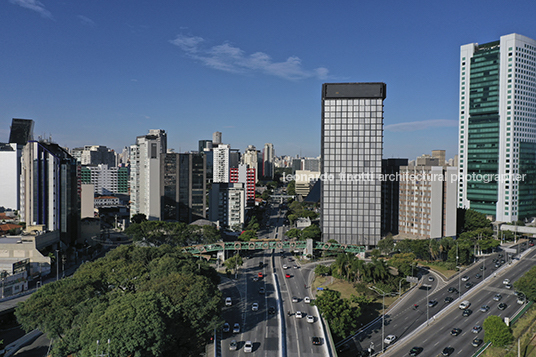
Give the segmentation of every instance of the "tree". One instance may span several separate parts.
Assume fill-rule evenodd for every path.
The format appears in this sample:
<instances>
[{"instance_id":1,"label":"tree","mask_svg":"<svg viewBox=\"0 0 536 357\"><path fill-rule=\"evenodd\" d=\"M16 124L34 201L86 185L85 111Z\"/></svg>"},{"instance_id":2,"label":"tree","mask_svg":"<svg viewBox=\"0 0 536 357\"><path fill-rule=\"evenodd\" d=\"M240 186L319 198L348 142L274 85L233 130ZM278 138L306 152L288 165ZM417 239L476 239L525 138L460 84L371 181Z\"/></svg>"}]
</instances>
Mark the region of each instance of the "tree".
<instances>
[{"instance_id":1,"label":"tree","mask_svg":"<svg viewBox=\"0 0 536 357\"><path fill-rule=\"evenodd\" d=\"M83 264L72 277L44 285L27 300L19 304L15 312L18 320L26 331L37 328L56 340L52 352L53 357L70 355L87 356L94 354L97 340L104 341L111 338L110 355L125 356L197 356L203 350L206 337L219 325L222 297L217 287L219 280L217 272L204 261L193 257L167 245L157 248L130 246L119 247L111 251L103 258Z\"/></svg>"},{"instance_id":2,"label":"tree","mask_svg":"<svg viewBox=\"0 0 536 357\"><path fill-rule=\"evenodd\" d=\"M536 301L536 267L533 267L514 283L515 289L524 293L528 300Z\"/></svg>"},{"instance_id":3,"label":"tree","mask_svg":"<svg viewBox=\"0 0 536 357\"><path fill-rule=\"evenodd\" d=\"M395 247L395 243L392 234L389 233L385 238L381 239L378 243L378 248L383 254L388 255L393 251Z\"/></svg>"},{"instance_id":4,"label":"tree","mask_svg":"<svg viewBox=\"0 0 536 357\"><path fill-rule=\"evenodd\" d=\"M302 232L301 230L296 228L292 228L285 232L285 235L291 239L296 238L300 238Z\"/></svg>"},{"instance_id":5,"label":"tree","mask_svg":"<svg viewBox=\"0 0 536 357\"><path fill-rule=\"evenodd\" d=\"M295 181L293 180L294 181L290 181L287 186L287 194L292 196L295 195Z\"/></svg>"},{"instance_id":6,"label":"tree","mask_svg":"<svg viewBox=\"0 0 536 357\"><path fill-rule=\"evenodd\" d=\"M483 326L485 334L484 337L485 342L491 342L494 346L499 347L504 347L512 343L513 339L513 335L511 329L503 321L501 317L493 315L489 315L484 321Z\"/></svg>"},{"instance_id":7,"label":"tree","mask_svg":"<svg viewBox=\"0 0 536 357\"><path fill-rule=\"evenodd\" d=\"M136 213L138 214L133 215L131 219L131 222L134 223L141 223L145 221L147 221L147 219L146 215L141 213Z\"/></svg>"},{"instance_id":8,"label":"tree","mask_svg":"<svg viewBox=\"0 0 536 357\"><path fill-rule=\"evenodd\" d=\"M307 227L302 231L300 239L303 240L308 239L319 240L321 237L322 232L321 231L319 227L315 224L312 224L308 227Z\"/></svg>"},{"instance_id":9,"label":"tree","mask_svg":"<svg viewBox=\"0 0 536 357\"><path fill-rule=\"evenodd\" d=\"M348 300L348 299L340 299L340 292L332 290L324 290L313 302L328 321L332 332L340 338L343 339L350 335L354 334L358 326L357 319L361 314L360 308L357 306L352 306Z\"/></svg>"},{"instance_id":10,"label":"tree","mask_svg":"<svg viewBox=\"0 0 536 357\"><path fill-rule=\"evenodd\" d=\"M243 258L237 253L232 257L225 260L224 264L229 270L233 270L236 273L238 267L242 266L243 264Z\"/></svg>"},{"instance_id":11,"label":"tree","mask_svg":"<svg viewBox=\"0 0 536 357\"><path fill-rule=\"evenodd\" d=\"M491 224L490 220L487 219L485 215L479 212L472 209L468 209L465 213L464 231L471 231L475 230L479 228L489 228Z\"/></svg>"},{"instance_id":12,"label":"tree","mask_svg":"<svg viewBox=\"0 0 536 357\"><path fill-rule=\"evenodd\" d=\"M330 266L320 264L316 266L314 271L316 275L320 276L324 275L328 275L331 274L331 270Z\"/></svg>"},{"instance_id":13,"label":"tree","mask_svg":"<svg viewBox=\"0 0 536 357\"><path fill-rule=\"evenodd\" d=\"M400 253L395 255L389 260L389 264L398 270L399 276L403 277L407 276L411 276L414 271L414 267L416 266L415 255L412 253Z\"/></svg>"},{"instance_id":14,"label":"tree","mask_svg":"<svg viewBox=\"0 0 536 357\"><path fill-rule=\"evenodd\" d=\"M256 239L257 237L255 231L251 230L247 230L243 232L242 233L238 238L239 240L244 241L249 241L252 239Z\"/></svg>"}]
</instances>

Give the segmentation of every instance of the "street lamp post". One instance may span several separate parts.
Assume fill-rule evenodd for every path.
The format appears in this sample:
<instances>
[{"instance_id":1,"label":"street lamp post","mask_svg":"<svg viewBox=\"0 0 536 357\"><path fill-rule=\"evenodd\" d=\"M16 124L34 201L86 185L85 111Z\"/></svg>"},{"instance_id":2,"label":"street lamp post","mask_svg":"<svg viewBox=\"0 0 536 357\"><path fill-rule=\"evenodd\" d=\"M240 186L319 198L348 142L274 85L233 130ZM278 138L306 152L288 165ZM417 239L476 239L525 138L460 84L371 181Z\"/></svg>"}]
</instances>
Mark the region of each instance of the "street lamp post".
<instances>
[{"instance_id":1,"label":"street lamp post","mask_svg":"<svg viewBox=\"0 0 536 357\"><path fill-rule=\"evenodd\" d=\"M385 305L384 300L385 296L385 292L378 288L374 286L373 286L369 289L376 291L378 294L378 291L380 291L382 296L382 337L382 353L384 350L384 341L385 337L384 335L385 317Z\"/></svg>"},{"instance_id":2,"label":"street lamp post","mask_svg":"<svg viewBox=\"0 0 536 357\"><path fill-rule=\"evenodd\" d=\"M57 272L57 276L56 281L60 280L59 279L59 263L60 265L59 256L59 251L60 250L56 249L57 256L56 258Z\"/></svg>"}]
</instances>

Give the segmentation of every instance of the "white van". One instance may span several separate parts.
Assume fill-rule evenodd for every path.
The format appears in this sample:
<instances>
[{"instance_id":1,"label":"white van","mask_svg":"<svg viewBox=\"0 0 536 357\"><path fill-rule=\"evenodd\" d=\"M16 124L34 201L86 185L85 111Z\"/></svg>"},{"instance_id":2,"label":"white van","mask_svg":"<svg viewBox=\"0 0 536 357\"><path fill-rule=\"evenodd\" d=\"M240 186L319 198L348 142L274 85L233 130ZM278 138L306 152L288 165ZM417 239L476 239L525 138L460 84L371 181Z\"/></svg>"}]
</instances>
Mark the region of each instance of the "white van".
<instances>
[{"instance_id":1,"label":"white van","mask_svg":"<svg viewBox=\"0 0 536 357\"><path fill-rule=\"evenodd\" d=\"M460 302L459 309L460 309L464 310L470 307L471 303L467 300Z\"/></svg>"},{"instance_id":2,"label":"white van","mask_svg":"<svg viewBox=\"0 0 536 357\"><path fill-rule=\"evenodd\" d=\"M231 297L227 297L225 301L225 305L227 306L231 306L232 304L232 302Z\"/></svg>"}]
</instances>

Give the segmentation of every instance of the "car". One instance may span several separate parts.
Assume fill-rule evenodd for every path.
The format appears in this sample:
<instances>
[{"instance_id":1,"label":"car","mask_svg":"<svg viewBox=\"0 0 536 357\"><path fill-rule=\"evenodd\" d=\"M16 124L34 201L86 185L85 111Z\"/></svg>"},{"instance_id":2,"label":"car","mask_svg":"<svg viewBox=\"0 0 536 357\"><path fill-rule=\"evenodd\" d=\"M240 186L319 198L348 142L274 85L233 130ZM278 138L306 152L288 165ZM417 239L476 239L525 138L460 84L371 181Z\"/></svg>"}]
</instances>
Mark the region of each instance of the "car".
<instances>
[{"instance_id":1,"label":"car","mask_svg":"<svg viewBox=\"0 0 536 357\"><path fill-rule=\"evenodd\" d=\"M420 354L423 350L423 348L421 347L413 347L409 352L409 356L416 356Z\"/></svg>"},{"instance_id":2,"label":"car","mask_svg":"<svg viewBox=\"0 0 536 357\"><path fill-rule=\"evenodd\" d=\"M228 306L232 306L232 301L231 297L227 297L225 301L225 305Z\"/></svg>"},{"instance_id":3,"label":"car","mask_svg":"<svg viewBox=\"0 0 536 357\"><path fill-rule=\"evenodd\" d=\"M498 262L496 263L495 263L494 267L497 268L498 268L502 265Z\"/></svg>"},{"instance_id":4,"label":"car","mask_svg":"<svg viewBox=\"0 0 536 357\"><path fill-rule=\"evenodd\" d=\"M469 280L470 279L469 276L465 275L467 276L464 276L460 279L465 282Z\"/></svg>"},{"instance_id":5,"label":"car","mask_svg":"<svg viewBox=\"0 0 536 357\"><path fill-rule=\"evenodd\" d=\"M503 286L507 289L512 289L513 285L509 283L507 284L506 284Z\"/></svg>"},{"instance_id":6,"label":"car","mask_svg":"<svg viewBox=\"0 0 536 357\"><path fill-rule=\"evenodd\" d=\"M259 306L258 303L253 303L252 306L252 311L258 311Z\"/></svg>"},{"instance_id":7,"label":"car","mask_svg":"<svg viewBox=\"0 0 536 357\"><path fill-rule=\"evenodd\" d=\"M259 294L264 294L265 292L265 288L264 287L260 287L258 291L259 291Z\"/></svg>"},{"instance_id":8,"label":"car","mask_svg":"<svg viewBox=\"0 0 536 357\"><path fill-rule=\"evenodd\" d=\"M482 326L479 325L475 325L472 329L472 333L478 333L482 330Z\"/></svg>"},{"instance_id":9,"label":"car","mask_svg":"<svg viewBox=\"0 0 536 357\"><path fill-rule=\"evenodd\" d=\"M322 343L322 339L320 337L314 336L312 338L312 344L315 345L321 345Z\"/></svg>"},{"instance_id":10,"label":"car","mask_svg":"<svg viewBox=\"0 0 536 357\"><path fill-rule=\"evenodd\" d=\"M276 311L275 307L271 306L270 306L268 310L268 313L271 314L275 314L276 312Z\"/></svg>"},{"instance_id":11,"label":"car","mask_svg":"<svg viewBox=\"0 0 536 357\"><path fill-rule=\"evenodd\" d=\"M428 281L432 281L431 282L435 280L433 276L431 275L429 276L428 277Z\"/></svg>"},{"instance_id":12,"label":"car","mask_svg":"<svg viewBox=\"0 0 536 357\"><path fill-rule=\"evenodd\" d=\"M455 298L453 298L449 296L447 296L446 298L445 296L444 302L446 303L450 303L455 300L453 299Z\"/></svg>"},{"instance_id":13,"label":"car","mask_svg":"<svg viewBox=\"0 0 536 357\"><path fill-rule=\"evenodd\" d=\"M479 347L483 342L483 340L479 338L476 338L472 340L472 343L471 343L473 347Z\"/></svg>"},{"instance_id":14,"label":"car","mask_svg":"<svg viewBox=\"0 0 536 357\"><path fill-rule=\"evenodd\" d=\"M259 281L259 278L257 277L253 277L252 281L253 280L255 282Z\"/></svg>"},{"instance_id":15,"label":"car","mask_svg":"<svg viewBox=\"0 0 536 357\"><path fill-rule=\"evenodd\" d=\"M465 309L462 314L463 317L467 317L471 315L472 314L472 310L470 309Z\"/></svg>"},{"instance_id":16,"label":"car","mask_svg":"<svg viewBox=\"0 0 536 357\"><path fill-rule=\"evenodd\" d=\"M298 311L295 313L295 317L298 318L302 318L304 317L304 313L300 311Z\"/></svg>"},{"instance_id":17,"label":"car","mask_svg":"<svg viewBox=\"0 0 536 357\"><path fill-rule=\"evenodd\" d=\"M448 356L450 355L454 352L454 348L449 346L450 347L445 347L442 352L443 357L444 356Z\"/></svg>"},{"instance_id":18,"label":"car","mask_svg":"<svg viewBox=\"0 0 536 357\"><path fill-rule=\"evenodd\" d=\"M298 298L294 296L292 298L292 302L295 303L299 302L298 301Z\"/></svg>"},{"instance_id":19,"label":"car","mask_svg":"<svg viewBox=\"0 0 536 357\"><path fill-rule=\"evenodd\" d=\"M434 307L438 304L437 300L430 300L428 304L429 307Z\"/></svg>"},{"instance_id":20,"label":"car","mask_svg":"<svg viewBox=\"0 0 536 357\"><path fill-rule=\"evenodd\" d=\"M460 307L458 308L463 310L469 308L471 304L468 300L465 300L461 302L459 306Z\"/></svg>"},{"instance_id":21,"label":"car","mask_svg":"<svg viewBox=\"0 0 536 357\"><path fill-rule=\"evenodd\" d=\"M525 303L526 301L526 299L524 295L520 296L518 296L517 300L517 304L520 304L521 305Z\"/></svg>"},{"instance_id":22,"label":"car","mask_svg":"<svg viewBox=\"0 0 536 357\"><path fill-rule=\"evenodd\" d=\"M475 276L476 279L479 279L483 276L479 273L477 273Z\"/></svg>"},{"instance_id":23,"label":"car","mask_svg":"<svg viewBox=\"0 0 536 357\"><path fill-rule=\"evenodd\" d=\"M224 333L228 333L230 331L230 327L229 322L228 324L227 322L223 324L223 328L222 329Z\"/></svg>"},{"instance_id":24,"label":"car","mask_svg":"<svg viewBox=\"0 0 536 357\"><path fill-rule=\"evenodd\" d=\"M288 269L288 266L287 265L283 265L283 269L286 269L284 270Z\"/></svg>"},{"instance_id":25,"label":"car","mask_svg":"<svg viewBox=\"0 0 536 357\"><path fill-rule=\"evenodd\" d=\"M263 273L262 272L258 272L258 278L263 278Z\"/></svg>"},{"instance_id":26,"label":"car","mask_svg":"<svg viewBox=\"0 0 536 357\"><path fill-rule=\"evenodd\" d=\"M485 266L480 266L480 270L482 271L487 269L486 268Z\"/></svg>"},{"instance_id":27,"label":"car","mask_svg":"<svg viewBox=\"0 0 536 357\"><path fill-rule=\"evenodd\" d=\"M505 310L507 308L507 304L505 303L499 303L497 307L500 310Z\"/></svg>"},{"instance_id":28,"label":"car","mask_svg":"<svg viewBox=\"0 0 536 357\"><path fill-rule=\"evenodd\" d=\"M529 244L529 247L533 247L535 245L534 242L530 241L532 242L529 242L528 246Z\"/></svg>"},{"instance_id":29,"label":"car","mask_svg":"<svg viewBox=\"0 0 536 357\"><path fill-rule=\"evenodd\" d=\"M397 336L395 335L388 335L386 338L385 336L384 343L389 344L393 343L397 338Z\"/></svg>"},{"instance_id":30,"label":"car","mask_svg":"<svg viewBox=\"0 0 536 357\"><path fill-rule=\"evenodd\" d=\"M295 264L293 267L294 269L298 269L299 267L299 266Z\"/></svg>"},{"instance_id":31,"label":"car","mask_svg":"<svg viewBox=\"0 0 536 357\"><path fill-rule=\"evenodd\" d=\"M458 336L462 331L462 329L458 328L453 328L451 331L451 335L456 336Z\"/></svg>"},{"instance_id":32,"label":"car","mask_svg":"<svg viewBox=\"0 0 536 357\"><path fill-rule=\"evenodd\" d=\"M305 297L304 298L304 303L310 303L311 301L311 299L307 296Z\"/></svg>"},{"instance_id":33,"label":"car","mask_svg":"<svg viewBox=\"0 0 536 357\"><path fill-rule=\"evenodd\" d=\"M453 287L449 287L448 290L449 293L458 293L458 290L457 289Z\"/></svg>"},{"instance_id":34,"label":"car","mask_svg":"<svg viewBox=\"0 0 536 357\"><path fill-rule=\"evenodd\" d=\"M307 318L307 322L310 323L314 323L315 321L315 317L311 315L308 315Z\"/></svg>"},{"instance_id":35,"label":"car","mask_svg":"<svg viewBox=\"0 0 536 357\"><path fill-rule=\"evenodd\" d=\"M468 289L469 289L473 287L473 283L469 282L468 281L465 285L465 288Z\"/></svg>"},{"instance_id":36,"label":"car","mask_svg":"<svg viewBox=\"0 0 536 357\"><path fill-rule=\"evenodd\" d=\"M502 299L502 295L500 294L495 294L493 298L493 300L498 302L499 301Z\"/></svg>"},{"instance_id":37,"label":"car","mask_svg":"<svg viewBox=\"0 0 536 357\"><path fill-rule=\"evenodd\" d=\"M229 345L229 350L237 350L237 347L238 345L236 340L232 340Z\"/></svg>"},{"instance_id":38,"label":"car","mask_svg":"<svg viewBox=\"0 0 536 357\"><path fill-rule=\"evenodd\" d=\"M239 323L235 323L233 326L233 333L240 333L240 327Z\"/></svg>"},{"instance_id":39,"label":"car","mask_svg":"<svg viewBox=\"0 0 536 357\"><path fill-rule=\"evenodd\" d=\"M291 275L289 274L285 274L285 278L291 278Z\"/></svg>"},{"instance_id":40,"label":"car","mask_svg":"<svg viewBox=\"0 0 536 357\"><path fill-rule=\"evenodd\" d=\"M503 281L503 285L509 284L510 282L510 280L508 279L504 279Z\"/></svg>"},{"instance_id":41,"label":"car","mask_svg":"<svg viewBox=\"0 0 536 357\"><path fill-rule=\"evenodd\" d=\"M246 341L244 347L244 352L248 353L252 352L253 346L252 342L250 341Z\"/></svg>"},{"instance_id":42,"label":"car","mask_svg":"<svg viewBox=\"0 0 536 357\"><path fill-rule=\"evenodd\" d=\"M488 311L489 311L490 307L487 305L483 305L482 307L481 305L480 311L484 313Z\"/></svg>"}]
</instances>

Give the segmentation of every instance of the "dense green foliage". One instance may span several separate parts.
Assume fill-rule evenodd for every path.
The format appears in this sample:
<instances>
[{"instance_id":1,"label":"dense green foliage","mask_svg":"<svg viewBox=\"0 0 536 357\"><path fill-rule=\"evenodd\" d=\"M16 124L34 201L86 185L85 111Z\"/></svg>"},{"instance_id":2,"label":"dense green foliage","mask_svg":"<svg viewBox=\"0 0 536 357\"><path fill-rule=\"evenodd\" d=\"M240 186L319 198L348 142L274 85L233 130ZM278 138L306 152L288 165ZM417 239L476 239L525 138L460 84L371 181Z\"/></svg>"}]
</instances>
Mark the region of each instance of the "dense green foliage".
<instances>
[{"instance_id":1,"label":"dense green foliage","mask_svg":"<svg viewBox=\"0 0 536 357\"><path fill-rule=\"evenodd\" d=\"M511 329L503 321L501 317L493 315L490 315L484 320L483 325L485 336L484 338L485 342L491 342L494 346L499 347L503 347L509 345L513 340L513 335Z\"/></svg>"},{"instance_id":2,"label":"dense green foliage","mask_svg":"<svg viewBox=\"0 0 536 357\"><path fill-rule=\"evenodd\" d=\"M491 228L491 221L485 217L486 215L472 209L468 209L465 213L464 220L464 231L472 231L476 230L480 228Z\"/></svg>"},{"instance_id":3,"label":"dense green foliage","mask_svg":"<svg viewBox=\"0 0 536 357\"><path fill-rule=\"evenodd\" d=\"M309 209L309 206L305 203L301 203L297 201L294 201L289 204L287 213L287 217L289 220L290 224L293 224L297 219L301 217L305 218L309 217L312 221L318 217L318 213L314 212L313 210Z\"/></svg>"},{"instance_id":4,"label":"dense green foliage","mask_svg":"<svg viewBox=\"0 0 536 357\"><path fill-rule=\"evenodd\" d=\"M216 242L220 239L220 233L217 228L211 225L200 226L190 225L180 222L148 221L143 221L140 223L133 223L125 230L125 234L137 242L143 242L148 245L157 246L165 244L178 247L200 244L208 244Z\"/></svg>"},{"instance_id":5,"label":"dense green foliage","mask_svg":"<svg viewBox=\"0 0 536 357\"><path fill-rule=\"evenodd\" d=\"M44 285L25 302L20 303L15 313L19 322L26 331L38 328L54 340L52 356L63 356L71 354L78 356L94 356L97 347L96 340L101 341L101 347L109 339L110 356L197 356L204 345L207 338L219 324L222 297L217 287L219 276L206 262L182 253L177 249L165 245L159 248L145 248L133 246L122 246L108 253L105 257L93 262L84 263L72 277Z\"/></svg>"},{"instance_id":6,"label":"dense green foliage","mask_svg":"<svg viewBox=\"0 0 536 357\"><path fill-rule=\"evenodd\" d=\"M524 293L528 300L536 301L536 267L533 267L528 271L520 278L514 284L515 289Z\"/></svg>"},{"instance_id":7,"label":"dense green foliage","mask_svg":"<svg viewBox=\"0 0 536 357\"><path fill-rule=\"evenodd\" d=\"M361 314L360 307L351 304L351 303L348 299L340 298L340 292L332 290L325 290L312 302L318 307L324 318L328 319L332 333L342 339L355 333L358 327L358 318Z\"/></svg>"}]
</instances>

